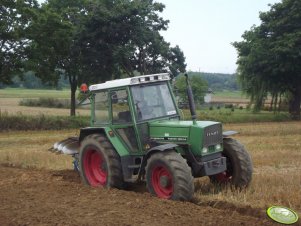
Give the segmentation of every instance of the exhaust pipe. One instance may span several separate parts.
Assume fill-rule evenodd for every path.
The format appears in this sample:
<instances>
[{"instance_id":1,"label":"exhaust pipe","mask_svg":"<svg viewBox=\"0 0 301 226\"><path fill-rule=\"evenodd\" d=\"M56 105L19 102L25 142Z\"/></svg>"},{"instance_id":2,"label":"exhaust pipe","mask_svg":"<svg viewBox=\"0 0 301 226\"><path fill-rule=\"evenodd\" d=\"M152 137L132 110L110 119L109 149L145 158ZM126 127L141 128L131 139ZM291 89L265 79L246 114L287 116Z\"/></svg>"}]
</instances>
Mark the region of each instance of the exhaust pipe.
<instances>
[{"instance_id":1,"label":"exhaust pipe","mask_svg":"<svg viewBox=\"0 0 301 226\"><path fill-rule=\"evenodd\" d=\"M187 93L189 105L191 115L192 121L193 119L193 124L196 124L196 113L195 104L193 96L193 94L191 86L189 82L188 75L189 74L185 73L187 89Z\"/></svg>"}]
</instances>

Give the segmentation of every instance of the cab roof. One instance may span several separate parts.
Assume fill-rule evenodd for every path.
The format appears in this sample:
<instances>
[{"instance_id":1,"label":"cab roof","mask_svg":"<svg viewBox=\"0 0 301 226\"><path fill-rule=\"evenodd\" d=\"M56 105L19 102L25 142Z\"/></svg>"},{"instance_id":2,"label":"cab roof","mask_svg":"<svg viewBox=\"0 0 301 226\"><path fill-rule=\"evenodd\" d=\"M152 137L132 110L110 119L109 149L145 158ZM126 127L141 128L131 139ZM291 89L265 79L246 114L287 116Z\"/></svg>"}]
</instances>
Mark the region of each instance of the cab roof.
<instances>
[{"instance_id":1,"label":"cab roof","mask_svg":"<svg viewBox=\"0 0 301 226\"><path fill-rule=\"evenodd\" d=\"M91 91L95 91L108 89L113 88L126 86L130 86L139 84L143 84L156 82L161 81L166 81L170 80L170 76L169 73L161 73L159 74L154 74L139 76L129 78L119 79L115 80L107 81L104 83L96 84L89 86L89 90Z\"/></svg>"}]
</instances>

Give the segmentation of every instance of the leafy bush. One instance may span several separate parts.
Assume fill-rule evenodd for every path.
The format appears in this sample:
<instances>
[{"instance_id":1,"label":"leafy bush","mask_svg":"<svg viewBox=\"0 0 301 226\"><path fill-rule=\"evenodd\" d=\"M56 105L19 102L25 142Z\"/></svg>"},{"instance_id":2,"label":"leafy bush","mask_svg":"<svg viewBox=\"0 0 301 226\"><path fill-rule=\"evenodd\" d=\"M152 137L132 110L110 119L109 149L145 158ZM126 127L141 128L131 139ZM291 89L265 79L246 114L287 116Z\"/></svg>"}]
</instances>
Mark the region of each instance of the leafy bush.
<instances>
[{"instance_id":1,"label":"leafy bush","mask_svg":"<svg viewBox=\"0 0 301 226\"><path fill-rule=\"evenodd\" d=\"M58 108L70 108L70 100L68 99L47 98L40 98L38 99L22 99L19 103L19 105L23 106L38 107Z\"/></svg>"},{"instance_id":2,"label":"leafy bush","mask_svg":"<svg viewBox=\"0 0 301 226\"><path fill-rule=\"evenodd\" d=\"M204 120L215 121L225 123L237 123L258 122L272 122L291 121L291 119L288 113L284 112L274 113L263 111L259 113L253 113L244 109L240 111L234 111L227 109L221 109L219 110L211 110L213 111L205 110L197 111L197 119L200 120ZM185 120L190 120L191 118L189 110L183 110Z\"/></svg>"},{"instance_id":3,"label":"leafy bush","mask_svg":"<svg viewBox=\"0 0 301 226\"><path fill-rule=\"evenodd\" d=\"M42 114L37 116L30 116L19 114L11 115L6 112L2 112L2 114L0 110L0 131L15 130L55 130L66 129L79 128L84 127L89 125L89 116L80 116L75 117L65 116L47 116Z\"/></svg>"},{"instance_id":4,"label":"leafy bush","mask_svg":"<svg viewBox=\"0 0 301 226\"><path fill-rule=\"evenodd\" d=\"M234 108L234 105L232 104L225 104L225 108L229 108L230 109Z\"/></svg>"}]
</instances>

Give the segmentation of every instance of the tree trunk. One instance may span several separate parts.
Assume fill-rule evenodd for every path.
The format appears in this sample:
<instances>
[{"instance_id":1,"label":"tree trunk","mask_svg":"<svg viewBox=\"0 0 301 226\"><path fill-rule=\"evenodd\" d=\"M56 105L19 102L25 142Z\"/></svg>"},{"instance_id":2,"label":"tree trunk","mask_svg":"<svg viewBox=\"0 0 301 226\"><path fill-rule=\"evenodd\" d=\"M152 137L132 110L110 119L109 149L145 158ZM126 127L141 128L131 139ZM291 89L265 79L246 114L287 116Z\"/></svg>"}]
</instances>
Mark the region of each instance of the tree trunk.
<instances>
[{"instance_id":1,"label":"tree trunk","mask_svg":"<svg viewBox=\"0 0 301 226\"><path fill-rule=\"evenodd\" d=\"M282 95L280 92L279 101L278 108L278 112L282 111L281 110L282 100Z\"/></svg>"},{"instance_id":2,"label":"tree trunk","mask_svg":"<svg viewBox=\"0 0 301 226\"><path fill-rule=\"evenodd\" d=\"M274 105L273 109L274 115L276 113L278 100L278 92L275 96Z\"/></svg>"},{"instance_id":3,"label":"tree trunk","mask_svg":"<svg viewBox=\"0 0 301 226\"><path fill-rule=\"evenodd\" d=\"M142 54L143 48L139 48L139 58L138 62L139 62L138 70L142 76L143 73L142 64L143 57L142 59Z\"/></svg>"},{"instance_id":4,"label":"tree trunk","mask_svg":"<svg viewBox=\"0 0 301 226\"><path fill-rule=\"evenodd\" d=\"M75 97L76 93L77 85L78 84L75 83L71 84L71 103L70 112L70 116L75 116L76 104L76 95Z\"/></svg>"},{"instance_id":5,"label":"tree trunk","mask_svg":"<svg viewBox=\"0 0 301 226\"><path fill-rule=\"evenodd\" d=\"M296 120L300 120L300 112L301 94L301 86L299 86L293 91L292 92L292 97L290 101L289 102L289 112L292 119Z\"/></svg>"},{"instance_id":6,"label":"tree trunk","mask_svg":"<svg viewBox=\"0 0 301 226\"><path fill-rule=\"evenodd\" d=\"M269 111L272 111L273 110L275 95L274 91L272 94L272 97L270 105Z\"/></svg>"},{"instance_id":7,"label":"tree trunk","mask_svg":"<svg viewBox=\"0 0 301 226\"><path fill-rule=\"evenodd\" d=\"M68 76L71 89L71 101L70 112L70 116L75 116L76 102L76 95L75 97L77 86L77 82L78 84L77 78L76 76L72 76L70 75Z\"/></svg>"}]
</instances>

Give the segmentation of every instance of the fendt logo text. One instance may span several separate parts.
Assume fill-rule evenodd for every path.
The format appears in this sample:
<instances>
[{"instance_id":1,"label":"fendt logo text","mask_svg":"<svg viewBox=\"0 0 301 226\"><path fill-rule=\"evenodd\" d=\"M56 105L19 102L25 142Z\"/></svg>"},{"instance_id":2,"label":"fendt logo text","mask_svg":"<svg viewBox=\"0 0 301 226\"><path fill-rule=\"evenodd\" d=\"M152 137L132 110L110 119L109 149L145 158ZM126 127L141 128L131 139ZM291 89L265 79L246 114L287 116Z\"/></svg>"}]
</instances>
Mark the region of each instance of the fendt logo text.
<instances>
[{"instance_id":1,"label":"fendt logo text","mask_svg":"<svg viewBox=\"0 0 301 226\"><path fill-rule=\"evenodd\" d=\"M210 132L206 133L206 135L207 137L214 136L219 134L219 131L213 131L215 132Z\"/></svg>"}]
</instances>

